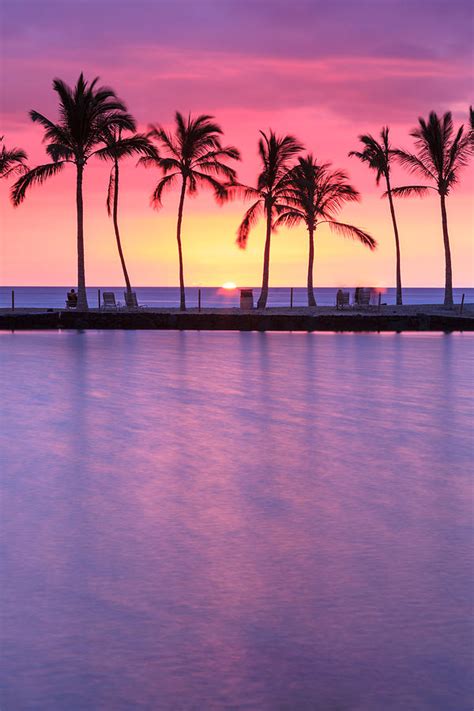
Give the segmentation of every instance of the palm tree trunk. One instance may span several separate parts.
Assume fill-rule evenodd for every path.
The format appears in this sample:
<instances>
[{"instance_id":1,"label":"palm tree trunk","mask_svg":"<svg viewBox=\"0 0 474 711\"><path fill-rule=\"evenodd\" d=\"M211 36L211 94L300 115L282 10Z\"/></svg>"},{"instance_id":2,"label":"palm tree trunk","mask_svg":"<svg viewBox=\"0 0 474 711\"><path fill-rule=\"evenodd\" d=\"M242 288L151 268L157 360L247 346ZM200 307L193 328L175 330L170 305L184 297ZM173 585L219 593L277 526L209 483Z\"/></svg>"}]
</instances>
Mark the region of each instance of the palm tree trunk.
<instances>
[{"instance_id":1,"label":"palm tree trunk","mask_svg":"<svg viewBox=\"0 0 474 711\"><path fill-rule=\"evenodd\" d=\"M126 285L127 294L131 296L132 291L131 289L131 285L126 266L121 243L118 221L118 207L119 185L119 167L118 160L114 160L114 189L113 212L113 221L118 251Z\"/></svg>"},{"instance_id":2,"label":"palm tree trunk","mask_svg":"<svg viewBox=\"0 0 474 711\"><path fill-rule=\"evenodd\" d=\"M180 198L178 210L177 232L177 236L179 259L179 269L180 291L180 310L186 310L185 294L183 261L181 237L181 229L183 212L183 208L186 189L186 177L183 177L183 180Z\"/></svg>"},{"instance_id":3,"label":"palm tree trunk","mask_svg":"<svg viewBox=\"0 0 474 711\"><path fill-rule=\"evenodd\" d=\"M445 291L444 304L447 306L452 306L453 304L452 269L450 247L449 240L446 206L445 201L445 195L441 194L440 199L443 232L443 236L445 255Z\"/></svg>"},{"instance_id":4,"label":"palm tree trunk","mask_svg":"<svg viewBox=\"0 0 474 711\"><path fill-rule=\"evenodd\" d=\"M269 277L270 255L271 236L272 228L272 212L271 207L266 206L267 220L266 238L265 242L263 270L261 291L257 306L258 309L265 308L267 303L268 295Z\"/></svg>"},{"instance_id":5,"label":"palm tree trunk","mask_svg":"<svg viewBox=\"0 0 474 711\"><path fill-rule=\"evenodd\" d=\"M316 307L316 301L313 288L313 276L314 254L314 228L308 226L309 242L309 257L308 264L307 285L307 289L308 307Z\"/></svg>"},{"instance_id":6,"label":"palm tree trunk","mask_svg":"<svg viewBox=\"0 0 474 711\"><path fill-rule=\"evenodd\" d=\"M81 163L77 163L76 192L77 222L77 247L78 269L78 292L77 311L88 311L88 306L85 282L85 268L84 245L83 218L83 193L82 189L84 165Z\"/></svg>"},{"instance_id":7,"label":"palm tree trunk","mask_svg":"<svg viewBox=\"0 0 474 711\"><path fill-rule=\"evenodd\" d=\"M386 175L387 194L389 202L392 221L395 238L396 250L396 305L402 305L402 295L401 272L401 265L400 246L398 229L395 212L392 195L390 181L388 175Z\"/></svg>"}]
</instances>

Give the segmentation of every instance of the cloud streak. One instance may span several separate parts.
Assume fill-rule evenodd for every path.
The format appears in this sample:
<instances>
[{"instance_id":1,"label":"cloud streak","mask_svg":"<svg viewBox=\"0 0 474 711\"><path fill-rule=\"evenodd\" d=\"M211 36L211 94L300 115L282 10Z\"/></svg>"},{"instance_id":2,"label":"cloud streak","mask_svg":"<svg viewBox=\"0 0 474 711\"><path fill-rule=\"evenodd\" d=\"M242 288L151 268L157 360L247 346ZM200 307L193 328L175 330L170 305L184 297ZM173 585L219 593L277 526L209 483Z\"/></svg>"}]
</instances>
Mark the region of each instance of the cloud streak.
<instances>
[{"instance_id":1,"label":"cloud streak","mask_svg":"<svg viewBox=\"0 0 474 711\"><path fill-rule=\"evenodd\" d=\"M7 122L18 123L32 105L52 110L53 98L48 90L53 76L60 75L72 83L81 69L113 85L143 122L168 114L176 107L217 111L229 108L277 111L286 106L315 107L363 121L370 117L382 121L408 121L411 114L470 102L472 9L468 1L422 0L334 0L330 3L314 0L299 0L296 4L280 0L137 0L78 0L72 4L59 0L4 0L2 4L3 65L2 104Z\"/></svg>"},{"instance_id":2,"label":"cloud streak","mask_svg":"<svg viewBox=\"0 0 474 711\"><path fill-rule=\"evenodd\" d=\"M122 94L140 121L157 120L157 113L168 117L175 108L217 111L230 108L244 108L250 110L278 110L288 107L314 107L359 120L376 119L382 121L402 122L434 106L440 109L469 100L470 76L469 68L459 62L441 62L423 59L414 61L397 58L349 57L330 57L292 60L201 51L181 51L150 47L129 47L124 58L115 60L113 56L99 52L84 59L76 55L65 58L50 56L42 61L6 59L3 87L5 98L5 119L18 122L30 106L54 112L54 97L49 89L52 76L59 74L71 82L75 80L79 68L91 76L98 74Z\"/></svg>"}]
</instances>

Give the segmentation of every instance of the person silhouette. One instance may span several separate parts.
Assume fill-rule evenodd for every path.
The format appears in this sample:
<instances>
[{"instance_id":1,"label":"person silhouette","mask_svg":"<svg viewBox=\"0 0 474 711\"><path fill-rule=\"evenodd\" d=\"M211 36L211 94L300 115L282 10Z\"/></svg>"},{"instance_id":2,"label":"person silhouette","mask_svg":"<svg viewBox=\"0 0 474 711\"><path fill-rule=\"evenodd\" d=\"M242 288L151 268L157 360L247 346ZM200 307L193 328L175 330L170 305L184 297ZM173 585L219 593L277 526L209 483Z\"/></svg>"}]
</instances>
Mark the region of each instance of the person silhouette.
<instances>
[{"instance_id":1,"label":"person silhouette","mask_svg":"<svg viewBox=\"0 0 474 711\"><path fill-rule=\"evenodd\" d=\"M73 307L78 305L77 304L78 298L74 288L71 288L69 292L67 294L68 305Z\"/></svg>"}]
</instances>

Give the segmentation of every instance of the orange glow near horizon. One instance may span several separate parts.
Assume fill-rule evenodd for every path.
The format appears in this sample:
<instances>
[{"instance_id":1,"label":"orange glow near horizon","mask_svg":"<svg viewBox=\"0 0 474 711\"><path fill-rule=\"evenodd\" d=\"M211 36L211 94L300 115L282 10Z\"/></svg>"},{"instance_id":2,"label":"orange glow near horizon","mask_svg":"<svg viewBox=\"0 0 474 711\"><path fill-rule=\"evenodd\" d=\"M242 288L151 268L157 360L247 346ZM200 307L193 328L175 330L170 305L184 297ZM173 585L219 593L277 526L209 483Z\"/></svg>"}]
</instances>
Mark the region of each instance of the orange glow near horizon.
<instances>
[{"instance_id":1,"label":"orange glow near horizon","mask_svg":"<svg viewBox=\"0 0 474 711\"><path fill-rule=\"evenodd\" d=\"M7 185L1 185L0 200L5 207L1 211L0 282L7 286L61 285L76 284L76 250L73 170L33 189L24 204L15 209L8 203ZM264 224L261 220L251 233L246 251L240 250L235 243L236 231L245 209L244 203L231 203L221 208L214 204L210 196L204 194L186 202L183 226L185 281L188 286L214 286L227 283L229 272L234 275L233 284L260 285L264 242ZM375 192L359 166L354 166L354 183L362 191L364 181L367 188L361 203L347 206L340 218L369 230L379 243L373 253L357 243L332 234L326 225L317 229L314 274L315 286L345 287L368 284L377 287L394 286L395 250L387 204ZM131 166L123 171L120 222L124 252L132 282L137 286L174 286L178 284L176 229L176 195L169 193L166 206L158 213L149 207L148 199L153 183L149 174L145 174L146 183L139 191L134 180L137 171ZM437 200L435 196L422 200L397 201L402 253L402 276L404 286L444 286L444 255ZM104 198L106 175L102 165L95 169L102 179L86 184L85 207L86 277L90 286L121 285L123 281L112 224L105 211ZM474 281L472 200L463 186L447 200L455 286L470 286ZM307 259L307 235L303 227L291 230L281 228L272 236L270 286L305 286ZM92 168L88 177L97 178Z\"/></svg>"}]
</instances>

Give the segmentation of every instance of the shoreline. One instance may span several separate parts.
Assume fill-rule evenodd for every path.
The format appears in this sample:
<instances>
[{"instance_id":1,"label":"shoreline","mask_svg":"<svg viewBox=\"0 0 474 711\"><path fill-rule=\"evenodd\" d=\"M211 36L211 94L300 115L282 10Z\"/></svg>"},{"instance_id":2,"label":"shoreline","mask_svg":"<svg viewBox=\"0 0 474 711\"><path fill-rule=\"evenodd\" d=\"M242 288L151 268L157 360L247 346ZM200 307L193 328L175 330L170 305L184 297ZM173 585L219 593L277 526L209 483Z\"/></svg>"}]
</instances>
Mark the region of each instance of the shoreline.
<instances>
[{"instance_id":1,"label":"shoreline","mask_svg":"<svg viewBox=\"0 0 474 711\"><path fill-rule=\"evenodd\" d=\"M81 312L53 309L0 309L0 330L61 330L65 329L148 330L297 331L307 332L316 331L352 331L356 332L401 331L474 331L474 304L465 304L461 314L458 304L452 308L429 304L421 305L370 307L363 309L349 309L337 311L334 307L299 308L270 308L263 310L246 311L236 308L190 309L184 312L177 309L166 309L142 308L135 310L100 311L96 309Z\"/></svg>"}]
</instances>

